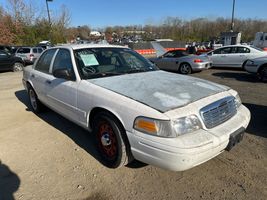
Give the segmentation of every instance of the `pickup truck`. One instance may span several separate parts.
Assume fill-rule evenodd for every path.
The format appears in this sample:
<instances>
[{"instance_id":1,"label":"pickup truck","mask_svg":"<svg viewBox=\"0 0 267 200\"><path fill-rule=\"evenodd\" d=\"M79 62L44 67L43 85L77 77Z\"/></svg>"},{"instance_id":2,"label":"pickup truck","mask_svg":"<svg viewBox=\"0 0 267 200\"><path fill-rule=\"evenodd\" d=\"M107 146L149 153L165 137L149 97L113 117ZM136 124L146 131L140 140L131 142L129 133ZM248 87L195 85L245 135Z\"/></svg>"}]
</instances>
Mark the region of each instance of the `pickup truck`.
<instances>
[{"instance_id":1,"label":"pickup truck","mask_svg":"<svg viewBox=\"0 0 267 200\"><path fill-rule=\"evenodd\" d=\"M38 113L46 106L87 130L95 136L96 146L104 164L108 167L117 168L128 164L134 159L169 170L180 171L189 169L213 158L225 150L229 150L241 141L250 120L250 111L242 104L237 92L228 87L197 78L162 71L144 57L130 49L125 47L109 45L85 44L87 45L70 45L55 47L45 50L33 66L25 67L23 75L23 84L28 93L30 102L33 112Z\"/></svg>"}]
</instances>

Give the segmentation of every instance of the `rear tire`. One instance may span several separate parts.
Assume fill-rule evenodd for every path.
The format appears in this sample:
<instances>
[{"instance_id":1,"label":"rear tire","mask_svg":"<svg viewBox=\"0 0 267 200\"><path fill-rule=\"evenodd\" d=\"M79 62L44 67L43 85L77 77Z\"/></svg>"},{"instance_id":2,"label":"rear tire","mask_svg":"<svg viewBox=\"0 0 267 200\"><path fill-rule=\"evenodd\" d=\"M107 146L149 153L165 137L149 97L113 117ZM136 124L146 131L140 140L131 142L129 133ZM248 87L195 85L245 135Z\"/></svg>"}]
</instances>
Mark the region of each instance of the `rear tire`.
<instances>
[{"instance_id":1,"label":"rear tire","mask_svg":"<svg viewBox=\"0 0 267 200\"><path fill-rule=\"evenodd\" d=\"M130 150L130 146L124 129L117 119L111 114L107 112L100 112L94 117L93 122L93 132L96 137L96 144L104 165L110 168L118 168L127 165L132 159Z\"/></svg>"},{"instance_id":2,"label":"rear tire","mask_svg":"<svg viewBox=\"0 0 267 200\"><path fill-rule=\"evenodd\" d=\"M179 68L178 72L181 74L191 74L192 73L192 69L190 65L191 64L186 63L182 63Z\"/></svg>"},{"instance_id":3,"label":"rear tire","mask_svg":"<svg viewBox=\"0 0 267 200\"><path fill-rule=\"evenodd\" d=\"M267 66L263 66L265 67L261 68L258 75L260 80L263 82L267 82Z\"/></svg>"},{"instance_id":4,"label":"rear tire","mask_svg":"<svg viewBox=\"0 0 267 200\"><path fill-rule=\"evenodd\" d=\"M24 65L21 63L18 62L14 63L12 70L14 72L18 72L23 70Z\"/></svg>"},{"instance_id":5,"label":"rear tire","mask_svg":"<svg viewBox=\"0 0 267 200\"><path fill-rule=\"evenodd\" d=\"M37 96L34 90L31 86L28 86L28 94L30 102L31 107L33 111L33 112L37 114L42 112L44 110L44 106L40 101Z\"/></svg>"}]
</instances>

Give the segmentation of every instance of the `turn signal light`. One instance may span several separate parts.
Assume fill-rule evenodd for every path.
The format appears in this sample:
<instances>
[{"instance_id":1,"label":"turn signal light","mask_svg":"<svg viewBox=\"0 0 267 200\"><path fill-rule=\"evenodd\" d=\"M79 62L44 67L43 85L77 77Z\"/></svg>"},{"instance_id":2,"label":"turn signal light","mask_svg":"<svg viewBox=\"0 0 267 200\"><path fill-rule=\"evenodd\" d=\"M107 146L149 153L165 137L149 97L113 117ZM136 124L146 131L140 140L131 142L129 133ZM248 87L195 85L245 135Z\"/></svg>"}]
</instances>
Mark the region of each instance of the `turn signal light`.
<instances>
[{"instance_id":1,"label":"turn signal light","mask_svg":"<svg viewBox=\"0 0 267 200\"><path fill-rule=\"evenodd\" d=\"M136 120L135 124L135 128L139 130L142 130L146 132L153 133L157 133L157 127L154 121L153 120L149 121L151 120L141 119L137 119L139 120Z\"/></svg>"}]
</instances>

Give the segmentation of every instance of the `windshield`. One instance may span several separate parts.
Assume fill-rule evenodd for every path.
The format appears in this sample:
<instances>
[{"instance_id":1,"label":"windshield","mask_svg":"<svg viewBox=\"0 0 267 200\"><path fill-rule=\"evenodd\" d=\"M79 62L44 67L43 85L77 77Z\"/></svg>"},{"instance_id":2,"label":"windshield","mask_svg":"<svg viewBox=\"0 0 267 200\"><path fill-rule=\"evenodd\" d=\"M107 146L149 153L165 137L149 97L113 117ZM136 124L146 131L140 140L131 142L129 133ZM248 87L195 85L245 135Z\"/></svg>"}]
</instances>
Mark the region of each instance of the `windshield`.
<instances>
[{"instance_id":1,"label":"windshield","mask_svg":"<svg viewBox=\"0 0 267 200\"><path fill-rule=\"evenodd\" d=\"M262 51L263 53L264 50L254 46L250 46L250 47L255 49L259 51Z\"/></svg>"},{"instance_id":2,"label":"windshield","mask_svg":"<svg viewBox=\"0 0 267 200\"><path fill-rule=\"evenodd\" d=\"M146 59L134 51L126 48L88 48L86 49L82 49L74 50L74 53L78 69L80 72L83 79L97 78L102 77L118 75L132 73L134 73L158 70L156 66Z\"/></svg>"}]
</instances>

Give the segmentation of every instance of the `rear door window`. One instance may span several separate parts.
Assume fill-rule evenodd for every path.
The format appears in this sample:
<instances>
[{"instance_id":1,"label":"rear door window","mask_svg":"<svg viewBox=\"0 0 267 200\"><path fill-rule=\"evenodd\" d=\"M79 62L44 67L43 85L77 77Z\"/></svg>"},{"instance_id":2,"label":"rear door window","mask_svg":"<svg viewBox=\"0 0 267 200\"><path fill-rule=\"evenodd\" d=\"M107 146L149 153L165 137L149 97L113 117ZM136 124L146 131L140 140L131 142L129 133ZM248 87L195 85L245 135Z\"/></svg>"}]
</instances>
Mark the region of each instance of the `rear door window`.
<instances>
[{"instance_id":1,"label":"rear door window","mask_svg":"<svg viewBox=\"0 0 267 200\"><path fill-rule=\"evenodd\" d=\"M52 50L48 50L43 54L42 55L36 64L35 69L42 72L47 73L49 73L49 70L51 62L57 49L50 49Z\"/></svg>"},{"instance_id":2,"label":"rear door window","mask_svg":"<svg viewBox=\"0 0 267 200\"><path fill-rule=\"evenodd\" d=\"M237 49L236 53L250 53L250 49L249 49L245 47L237 47Z\"/></svg>"},{"instance_id":3,"label":"rear door window","mask_svg":"<svg viewBox=\"0 0 267 200\"><path fill-rule=\"evenodd\" d=\"M33 48L33 53L38 53L37 49L35 48Z\"/></svg>"},{"instance_id":4,"label":"rear door window","mask_svg":"<svg viewBox=\"0 0 267 200\"><path fill-rule=\"evenodd\" d=\"M17 52L17 53L24 54L30 53L30 48L19 48Z\"/></svg>"}]
</instances>

